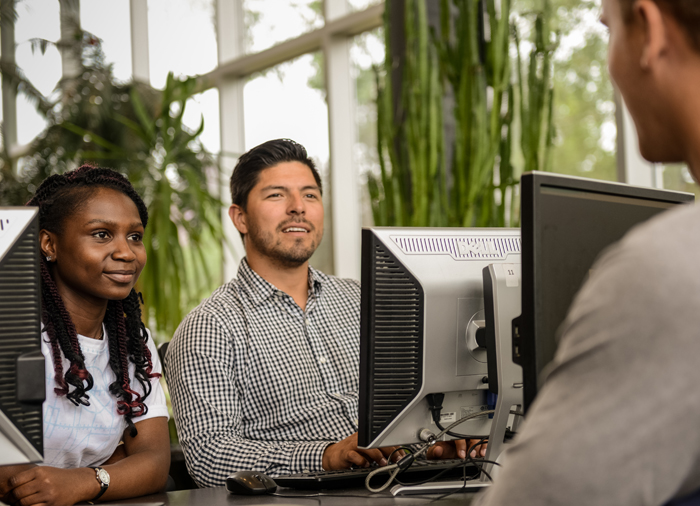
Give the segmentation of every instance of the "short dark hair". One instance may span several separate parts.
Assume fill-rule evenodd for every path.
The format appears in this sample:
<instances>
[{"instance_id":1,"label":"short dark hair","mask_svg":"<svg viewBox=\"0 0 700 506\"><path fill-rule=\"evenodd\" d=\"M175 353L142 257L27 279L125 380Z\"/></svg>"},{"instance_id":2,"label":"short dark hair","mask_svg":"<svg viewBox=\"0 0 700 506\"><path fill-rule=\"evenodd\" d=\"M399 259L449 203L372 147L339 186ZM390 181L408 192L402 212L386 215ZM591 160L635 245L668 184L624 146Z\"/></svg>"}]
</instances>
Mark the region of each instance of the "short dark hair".
<instances>
[{"instance_id":1,"label":"short dark hair","mask_svg":"<svg viewBox=\"0 0 700 506\"><path fill-rule=\"evenodd\" d=\"M296 161L307 165L311 171L318 187L322 192L322 182L313 160L309 157L304 146L290 139L277 139L268 141L253 148L240 157L235 167L230 180L232 203L246 210L248 196L250 192L257 183L261 171L283 162L289 162Z\"/></svg>"},{"instance_id":2,"label":"short dark hair","mask_svg":"<svg viewBox=\"0 0 700 506\"><path fill-rule=\"evenodd\" d=\"M700 25L700 1L696 0L654 0L659 6L659 8L671 14L687 34L695 50L700 53L700 31L698 28ZM632 10L635 0L620 0L624 17L628 21L632 19Z\"/></svg>"}]
</instances>

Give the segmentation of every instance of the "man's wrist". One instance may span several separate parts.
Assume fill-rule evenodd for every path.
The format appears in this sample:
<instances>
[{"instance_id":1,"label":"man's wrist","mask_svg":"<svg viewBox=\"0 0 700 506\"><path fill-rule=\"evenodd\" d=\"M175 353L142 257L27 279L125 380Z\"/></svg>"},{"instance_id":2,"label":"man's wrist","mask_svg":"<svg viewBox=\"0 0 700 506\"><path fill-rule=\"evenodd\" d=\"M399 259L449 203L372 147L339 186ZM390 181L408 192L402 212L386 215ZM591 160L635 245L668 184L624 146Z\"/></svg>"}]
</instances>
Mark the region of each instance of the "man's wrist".
<instances>
[{"instance_id":1,"label":"man's wrist","mask_svg":"<svg viewBox=\"0 0 700 506\"><path fill-rule=\"evenodd\" d=\"M323 470L323 456L326 449L333 442L319 442L315 443L304 443L297 445L292 454L289 464L289 470L293 473L306 472L304 471L314 472Z\"/></svg>"}]
</instances>

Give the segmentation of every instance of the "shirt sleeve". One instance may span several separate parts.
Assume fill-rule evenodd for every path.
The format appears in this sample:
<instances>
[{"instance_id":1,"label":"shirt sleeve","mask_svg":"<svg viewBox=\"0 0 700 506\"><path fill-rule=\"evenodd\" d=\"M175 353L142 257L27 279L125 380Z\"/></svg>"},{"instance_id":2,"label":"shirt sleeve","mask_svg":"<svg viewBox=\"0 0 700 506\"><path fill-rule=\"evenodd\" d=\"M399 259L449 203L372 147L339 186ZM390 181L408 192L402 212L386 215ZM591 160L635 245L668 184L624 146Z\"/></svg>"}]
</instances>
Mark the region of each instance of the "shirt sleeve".
<instances>
[{"instance_id":1,"label":"shirt sleeve","mask_svg":"<svg viewBox=\"0 0 700 506\"><path fill-rule=\"evenodd\" d=\"M151 359L153 366L152 372L161 375L161 377L150 378L151 387L151 391L144 401L144 403L147 407L147 411L144 415L134 418L132 422L137 423L151 418L160 417L165 417L169 419L169 415L165 396L163 388L161 384L162 376L162 366L160 360L156 347L149 330L147 328L147 345L151 355ZM143 391L138 382L134 379L132 370L132 376L131 383L137 392L143 395Z\"/></svg>"},{"instance_id":2,"label":"shirt sleeve","mask_svg":"<svg viewBox=\"0 0 700 506\"><path fill-rule=\"evenodd\" d=\"M483 506L518 504L524 501L529 505L613 506L665 504L674 497L682 497L700 486L700 398L698 357L700 353L700 278L697 274L696 248L676 248L657 234L638 235L605 255L593 268L590 278L576 298L562 329L562 338L545 384L538 394L494 484L474 503ZM691 233L687 230L677 230L678 238Z\"/></svg>"},{"instance_id":3,"label":"shirt sleeve","mask_svg":"<svg viewBox=\"0 0 700 506\"><path fill-rule=\"evenodd\" d=\"M274 476L300 472L321 470L323 452L331 442L260 441L246 438L242 431L241 386L240 375L256 373L247 369L246 357L235 357L232 344L234 329L220 321L217 316L194 311L181 323L168 349L168 373L167 377L176 425L190 475L200 487L222 486L227 476L238 470L256 470Z\"/></svg>"}]
</instances>

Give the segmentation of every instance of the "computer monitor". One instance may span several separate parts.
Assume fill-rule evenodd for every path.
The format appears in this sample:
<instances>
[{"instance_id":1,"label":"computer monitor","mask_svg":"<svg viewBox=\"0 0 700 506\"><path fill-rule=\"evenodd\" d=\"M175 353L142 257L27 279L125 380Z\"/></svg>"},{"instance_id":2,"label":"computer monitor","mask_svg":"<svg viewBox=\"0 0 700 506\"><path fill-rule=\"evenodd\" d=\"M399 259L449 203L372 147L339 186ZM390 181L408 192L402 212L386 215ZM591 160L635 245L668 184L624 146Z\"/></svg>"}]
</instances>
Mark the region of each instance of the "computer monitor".
<instances>
[{"instance_id":1,"label":"computer monitor","mask_svg":"<svg viewBox=\"0 0 700 506\"><path fill-rule=\"evenodd\" d=\"M38 209L34 207L0 207L0 465L7 465L42 462L43 456L42 404L45 398L45 378L44 359L41 349L41 305Z\"/></svg>"},{"instance_id":2,"label":"computer monitor","mask_svg":"<svg viewBox=\"0 0 700 506\"><path fill-rule=\"evenodd\" d=\"M487 351L477 341L477 331L484 326L483 268L495 263L520 263L519 229L402 228L377 227L362 229L362 240L360 378L358 440L360 446L373 448L418 443L420 430L427 429L438 434L426 397L430 394L444 394L441 415L442 426L446 426L469 414L488 410ZM459 433L483 437L489 435L492 420L485 416L467 421L453 430Z\"/></svg>"},{"instance_id":3,"label":"computer monitor","mask_svg":"<svg viewBox=\"0 0 700 506\"><path fill-rule=\"evenodd\" d=\"M565 318L574 297L601 251L624 236L634 226L678 204L693 202L693 194L646 188L547 173L531 172L521 177L522 283L522 315L513 322L513 360L523 366L524 396L525 409L529 408L538 390L542 369L553 359L557 344L557 330Z\"/></svg>"}]
</instances>

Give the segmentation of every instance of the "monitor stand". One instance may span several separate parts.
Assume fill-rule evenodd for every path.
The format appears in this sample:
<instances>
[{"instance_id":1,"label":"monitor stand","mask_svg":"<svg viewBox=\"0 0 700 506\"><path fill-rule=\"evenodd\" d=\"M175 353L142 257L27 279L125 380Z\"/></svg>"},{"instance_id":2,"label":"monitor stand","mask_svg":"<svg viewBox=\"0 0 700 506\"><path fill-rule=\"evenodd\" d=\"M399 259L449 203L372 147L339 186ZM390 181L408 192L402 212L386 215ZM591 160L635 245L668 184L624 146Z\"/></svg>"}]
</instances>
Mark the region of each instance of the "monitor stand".
<instances>
[{"instance_id":1,"label":"monitor stand","mask_svg":"<svg viewBox=\"0 0 700 506\"><path fill-rule=\"evenodd\" d=\"M511 410L515 406L522 411L523 397L522 368L513 362L512 345L512 320L521 314L521 264L490 264L484 271L484 283L490 287L484 286L484 294L493 293L494 324L497 364L498 395L493 416L485 460L498 463L505 448L504 438ZM410 486L396 485L390 489L393 495L430 494L440 494L459 491L475 491L490 486L491 480L482 472L480 478L465 481L457 480L434 482ZM487 463L482 468L493 477L495 464ZM521 417L516 415L513 422L513 431L517 430Z\"/></svg>"}]
</instances>

